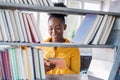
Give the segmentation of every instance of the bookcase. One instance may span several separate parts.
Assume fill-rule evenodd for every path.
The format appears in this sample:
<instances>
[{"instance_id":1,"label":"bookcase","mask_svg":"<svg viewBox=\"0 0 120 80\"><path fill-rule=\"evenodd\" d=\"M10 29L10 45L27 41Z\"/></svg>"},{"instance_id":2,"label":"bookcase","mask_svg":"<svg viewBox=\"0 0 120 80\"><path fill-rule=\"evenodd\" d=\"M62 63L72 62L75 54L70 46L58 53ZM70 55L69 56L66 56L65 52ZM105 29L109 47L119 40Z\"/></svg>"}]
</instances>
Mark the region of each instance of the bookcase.
<instances>
[{"instance_id":1,"label":"bookcase","mask_svg":"<svg viewBox=\"0 0 120 80\"><path fill-rule=\"evenodd\" d=\"M88 45L84 44L72 43L66 44L68 43L64 44L66 43L46 43L42 42L38 44L39 43L27 43L11 42L0 42L0 45L10 45L25 46L52 46L57 47L55 46L66 47L73 47L88 48L117 48L116 53L115 59L113 65L111 72L109 76L109 80L114 80L116 74L120 61L120 40L119 36L120 32L119 30L115 30L113 28L110 34L106 44L100 45L94 44L96 45ZM120 17L120 13L112 12L97 11L85 10L76 9L68 8L53 7L43 6L30 5L20 4L6 3L2 3L1 1L0 5L0 9L7 9L14 10L16 9L26 11L31 11L42 12L53 13L68 14L82 15L89 14L99 14L106 15L104 14L112 15L118 17Z\"/></svg>"}]
</instances>

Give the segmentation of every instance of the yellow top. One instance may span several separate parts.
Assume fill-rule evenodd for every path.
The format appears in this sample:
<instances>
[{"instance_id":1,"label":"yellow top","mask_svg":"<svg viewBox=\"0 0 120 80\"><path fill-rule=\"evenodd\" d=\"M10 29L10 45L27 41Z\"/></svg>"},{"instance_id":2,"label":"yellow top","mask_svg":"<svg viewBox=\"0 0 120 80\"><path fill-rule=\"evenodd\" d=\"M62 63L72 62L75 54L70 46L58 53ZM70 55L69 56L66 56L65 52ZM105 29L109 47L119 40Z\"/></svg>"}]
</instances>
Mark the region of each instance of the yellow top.
<instances>
[{"instance_id":1,"label":"yellow top","mask_svg":"<svg viewBox=\"0 0 120 80\"><path fill-rule=\"evenodd\" d=\"M45 73L48 74L79 74L80 72L80 53L78 48L64 47L56 47L58 48L50 47L41 47L39 48L43 48L42 49L44 53L44 57L45 59L54 58L63 58L65 60L67 67L63 68L55 68ZM67 39L65 39L65 43L69 43L71 42ZM50 42L51 38L49 38L44 42Z\"/></svg>"}]
</instances>

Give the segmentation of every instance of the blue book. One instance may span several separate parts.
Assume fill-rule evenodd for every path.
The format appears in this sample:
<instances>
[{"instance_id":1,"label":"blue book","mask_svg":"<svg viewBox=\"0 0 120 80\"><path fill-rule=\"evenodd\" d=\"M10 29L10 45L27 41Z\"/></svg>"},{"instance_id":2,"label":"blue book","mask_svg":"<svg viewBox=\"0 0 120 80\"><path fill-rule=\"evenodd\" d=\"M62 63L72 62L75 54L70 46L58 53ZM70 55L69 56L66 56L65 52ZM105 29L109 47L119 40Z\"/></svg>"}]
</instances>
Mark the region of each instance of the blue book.
<instances>
[{"instance_id":1,"label":"blue book","mask_svg":"<svg viewBox=\"0 0 120 80\"><path fill-rule=\"evenodd\" d=\"M97 14L86 14L84 19L78 29L76 33L75 34L75 35L71 41L71 42L76 43L83 44L84 41L89 32L93 25L97 17Z\"/></svg>"}]
</instances>

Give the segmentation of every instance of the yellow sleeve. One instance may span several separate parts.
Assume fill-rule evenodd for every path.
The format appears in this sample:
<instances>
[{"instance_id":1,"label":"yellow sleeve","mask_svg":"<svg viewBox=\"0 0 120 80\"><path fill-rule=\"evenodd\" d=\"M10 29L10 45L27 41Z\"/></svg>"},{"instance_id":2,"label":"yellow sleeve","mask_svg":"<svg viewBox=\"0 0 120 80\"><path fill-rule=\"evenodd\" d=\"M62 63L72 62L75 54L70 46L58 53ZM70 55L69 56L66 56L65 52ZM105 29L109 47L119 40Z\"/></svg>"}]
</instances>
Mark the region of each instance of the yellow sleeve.
<instances>
[{"instance_id":1,"label":"yellow sleeve","mask_svg":"<svg viewBox=\"0 0 120 80\"><path fill-rule=\"evenodd\" d=\"M78 48L76 48L72 50L71 53L72 57L71 58L70 68L66 67L67 68L63 68L61 69L63 74L79 74L80 72L80 65L81 67L80 62L81 64L80 57L80 52Z\"/></svg>"}]
</instances>

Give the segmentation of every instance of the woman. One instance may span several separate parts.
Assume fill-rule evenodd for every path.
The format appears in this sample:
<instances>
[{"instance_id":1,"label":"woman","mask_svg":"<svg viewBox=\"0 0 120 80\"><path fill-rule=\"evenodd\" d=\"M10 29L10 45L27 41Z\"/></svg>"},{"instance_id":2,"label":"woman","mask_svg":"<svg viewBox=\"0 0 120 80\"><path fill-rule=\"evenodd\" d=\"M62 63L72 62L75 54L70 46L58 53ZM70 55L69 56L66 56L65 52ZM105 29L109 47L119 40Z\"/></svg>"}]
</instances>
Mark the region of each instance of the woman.
<instances>
[{"instance_id":1,"label":"woman","mask_svg":"<svg viewBox=\"0 0 120 80\"><path fill-rule=\"evenodd\" d=\"M41 47L44 53L45 63L46 74L79 74L80 70L80 56L79 49L77 48L60 47ZM65 15L61 14L50 14L48 21L48 31L50 35L50 39L49 37L46 41L45 39L45 42L62 43L69 43L71 42L67 39L63 37L64 30L66 30L67 25L65 23ZM56 3L55 6L64 7L65 7L65 5L61 3ZM52 60L54 59L50 60L49 59L52 58L58 58L54 60Z\"/></svg>"}]
</instances>

